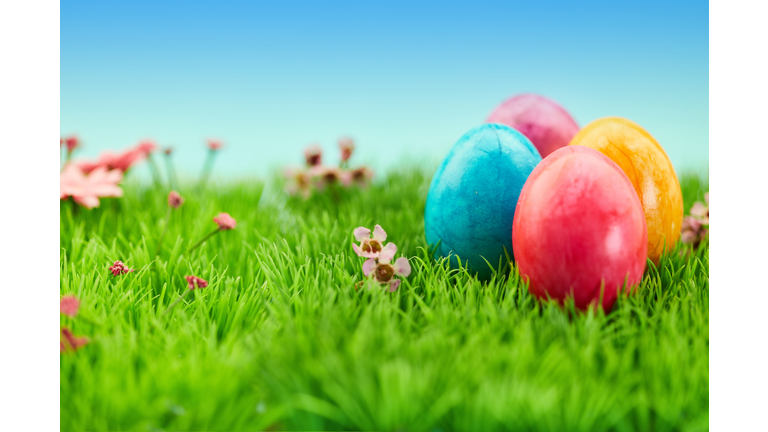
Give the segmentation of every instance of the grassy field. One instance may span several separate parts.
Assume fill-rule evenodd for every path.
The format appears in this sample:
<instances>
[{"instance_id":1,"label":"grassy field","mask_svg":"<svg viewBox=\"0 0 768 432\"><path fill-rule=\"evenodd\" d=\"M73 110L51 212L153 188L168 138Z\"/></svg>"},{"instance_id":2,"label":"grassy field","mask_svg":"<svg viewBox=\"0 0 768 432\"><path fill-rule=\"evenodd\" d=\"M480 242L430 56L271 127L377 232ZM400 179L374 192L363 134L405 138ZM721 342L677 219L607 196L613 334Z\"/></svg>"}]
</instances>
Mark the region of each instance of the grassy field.
<instances>
[{"instance_id":1,"label":"grassy field","mask_svg":"<svg viewBox=\"0 0 768 432\"><path fill-rule=\"evenodd\" d=\"M432 171L408 167L378 177L371 188L308 200L285 200L278 187L251 180L216 184L202 191L181 187L186 203L174 214L158 261L151 265L167 209L167 189L144 187L129 179L121 199L103 199L100 208L88 211L67 201L60 204L60 294L76 294L82 301L79 316L60 320L92 341L77 352L60 355L61 429L66 431L301 430L464 431L640 431L707 430L709 417L709 283L708 244L686 255L682 244L655 268L649 265L637 295L619 300L611 313L577 311L535 301L514 269L508 267L486 283L427 257L422 213ZM352 252L353 228L381 224L402 256L410 257L413 272L393 295L371 284L356 290L363 260ZM236 230L219 233L190 254L186 248L216 227L211 218L226 211L239 221ZM681 177L686 210L708 190L707 180L688 174ZM161 314L186 288L185 275L197 275L210 282L209 287L194 291L168 315ZM114 278L106 267L119 259L138 271Z\"/></svg>"}]
</instances>

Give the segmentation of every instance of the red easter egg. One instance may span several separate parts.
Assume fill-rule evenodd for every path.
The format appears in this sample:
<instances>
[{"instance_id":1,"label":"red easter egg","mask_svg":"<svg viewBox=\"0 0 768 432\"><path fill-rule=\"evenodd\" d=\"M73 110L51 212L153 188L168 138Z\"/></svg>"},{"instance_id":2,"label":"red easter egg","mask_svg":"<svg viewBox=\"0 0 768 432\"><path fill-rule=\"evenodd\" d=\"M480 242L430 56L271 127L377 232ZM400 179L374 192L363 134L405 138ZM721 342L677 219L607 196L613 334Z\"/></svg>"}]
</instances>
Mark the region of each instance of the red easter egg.
<instances>
[{"instance_id":1,"label":"red easter egg","mask_svg":"<svg viewBox=\"0 0 768 432\"><path fill-rule=\"evenodd\" d=\"M613 305L620 289L633 287L640 282L645 268L647 252L647 231L643 209L633 185L619 166L600 152L584 146L569 146L558 149L543 160L532 172L521 191L513 222L512 237L514 254L520 274L529 279L529 291L538 298L550 297L561 302L567 297L573 297L576 307L585 310L590 303L598 304L602 295L602 307L608 312Z\"/></svg>"}]
</instances>

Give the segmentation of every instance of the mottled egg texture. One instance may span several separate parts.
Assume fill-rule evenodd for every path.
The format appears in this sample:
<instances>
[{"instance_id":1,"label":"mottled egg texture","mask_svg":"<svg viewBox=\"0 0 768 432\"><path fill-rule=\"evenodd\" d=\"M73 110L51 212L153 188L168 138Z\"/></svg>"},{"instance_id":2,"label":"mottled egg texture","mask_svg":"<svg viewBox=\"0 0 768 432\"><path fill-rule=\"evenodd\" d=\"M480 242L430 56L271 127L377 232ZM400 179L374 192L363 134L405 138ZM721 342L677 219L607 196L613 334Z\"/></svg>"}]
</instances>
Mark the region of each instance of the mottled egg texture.
<instances>
[{"instance_id":1,"label":"mottled egg texture","mask_svg":"<svg viewBox=\"0 0 768 432\"><path fill-rule=\"evenodd\" d=\"M599 151L619 165L631 182L643 206L648 232L648 258L657 263L665 248L670 249L679 240L683 216L682 192L674 169L664 150L652 136L639 125L627 119L615 117L608 117L593 121L578 132L570 144L589 147Z\"/></svg>"},{"instance_id":2,"label":"mottled egg texture","mask_svg":"<svg viewBox=\"0 0 768 432\"><path fill-rule=\"evenodd\" d=\"M517 267L521 275L528 278L530 292L540 299L548 297L562 301L571 296L577 308L586 309L590 303L600 304L607 312L613 305L621 288L634 286L640 282L645 268L647 248L647 233L642 207L631 183L619 166L602 154L590 148L573 146L559 149L543 160L531 174L521 193L514 219L512 238Z\"/></svg>"},{"instance_id":3,"label":"mottled egg texture","mask_svg":"<svg viewBox=\"0 0 768 432\"><path fill-rule=\"evenodd\" d=\"M512 224L517 201L526 179L542 158L526 136L507 126L498 124L485 124L469 131L454 145L438 169L432 180L426 203L425 214L426 241L433 246L440 245L434 254L444 257L451 255L451 266L456 267L458 263L456 256L481 278L488 278L492 272L483 258L496 269L501 260L506 261L505 248L510 257L513 253L511 244Z\"/></svg>"},{"instance_id":4,"label":"mottled egg texture","mask_svg":"<svg viewBox=\"0 0 768 432\"><path fill-rule=\"evenodd\" d=\"M487 119L487 123L498 123L507 125L517 130L527 137L534 145L543 159L559 148L567 146L579 129L578 125L568 112L557 103L547 98L534 94L520 94L505 101L496 108Z\"/></svg>"}]
</instances>

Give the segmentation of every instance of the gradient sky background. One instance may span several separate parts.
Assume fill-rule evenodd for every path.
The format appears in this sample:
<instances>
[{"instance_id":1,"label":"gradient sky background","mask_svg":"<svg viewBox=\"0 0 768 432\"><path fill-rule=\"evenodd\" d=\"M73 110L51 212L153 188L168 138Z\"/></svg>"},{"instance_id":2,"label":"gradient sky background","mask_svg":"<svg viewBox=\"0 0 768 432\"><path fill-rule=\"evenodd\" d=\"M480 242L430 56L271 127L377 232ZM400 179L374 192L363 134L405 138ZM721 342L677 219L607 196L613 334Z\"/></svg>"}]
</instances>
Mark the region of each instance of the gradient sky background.
<instances>
[{"instance_id":1,"label":"gradient sky background","mask_svg":"<svg viewBox=\"0 0 768 432\"><path fill-rule=\"evenodd\" d=\"M101 150L127 148L145 137L176 148L177 170L195 175L203 164L206 137L219 137L227 143L214 168L217 175L267 175L266 170L286 164L302 164L302 149L311 142L320 142L330 163L337 161L336 139L343 134L356 138L359 152L354 159L384 170L400 162L423 161L437 164L461 135L483 122L496 105L519 92L537 92L560 102L582 126L602 116L615 115L635 120L659 140L678 171L708 172L709 148L708 2L523 2L385 2L338 2L331 4L303 2L218 2L162 1L103 2L61 1L61 135L77 133L85 143L80 157L96 157Z\"/></svg>"}]
</instances>

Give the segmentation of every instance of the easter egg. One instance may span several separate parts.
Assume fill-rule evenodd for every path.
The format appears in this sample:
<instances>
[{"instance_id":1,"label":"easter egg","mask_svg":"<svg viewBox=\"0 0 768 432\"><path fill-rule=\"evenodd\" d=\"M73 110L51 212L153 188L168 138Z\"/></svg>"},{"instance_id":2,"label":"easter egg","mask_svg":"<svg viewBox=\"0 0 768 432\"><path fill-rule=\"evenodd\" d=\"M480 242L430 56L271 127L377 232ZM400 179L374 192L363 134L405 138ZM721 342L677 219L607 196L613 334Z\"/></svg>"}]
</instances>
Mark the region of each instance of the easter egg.
<instances>
[{"instance_id":1,"label":"easter egg","mask_svg":"<svg viewBox=\"0 0 768 432\"><path fill-rule=\"evenodd\" d=\"M520 195L513 221L512 238L517 267L521 276L528 279L530 292L539 299L549 297L562 302L566 297L572 297L577 308L584 309L591 303L600 304L607 312L614 304L619 290L640 283L645 268L647 248L647 234L642 207L631 183L620 167L603 154L587 147L569 146L556 151L542 161L532 172Z\"/></svg>"},{"instance_id":2,"label":"easter egg","mask_svg":"<svg viewBox=\"0 0 768 432\"><path fill-rule=\"evenodd\" d=\"M439 167L431 182L425 209L425 228L427 243L436 248L435 255L442 257L451 256L450 261L454 268L458 266L459 260L480 277L487 278L492 272L488 264L495 268L513 254L511 240L512 222L519 194L528 176L541 159L536 149L524 135L508 126L497 124L484 124L469 131L456 142Z\"/></svg>"},{"instance_id":3,"label":"easter egg","mask_svg":"<svg viewBox=\"0 0 768 432\"><path fill-rule=\"evenodd\" d=\"M567 146L579 129L578 125L568 112L557 103L547 98L534 94L520 94L505 101L496 108L487 119L487 123L497 123L504 124L516 129L528 138L538 150L543 159L559 148Z\"/></svg>"},{"instance_id":4,"label":"easter egg","mask_svg":"<svg viewBox=\"0 0 768 432\"><path fill-rule=\"evenodd\" d=\"M648 257L656 264L664 250L673 247L680 237L683 217L683 205L681 189L673 167L667 155L657 141L639 125L629 120L616 117L608 117L593 121L578 132L570 144L589 147L599 151L619 165L632 183L643 207L648 231Z\"/></svg>"}]
</instances>

